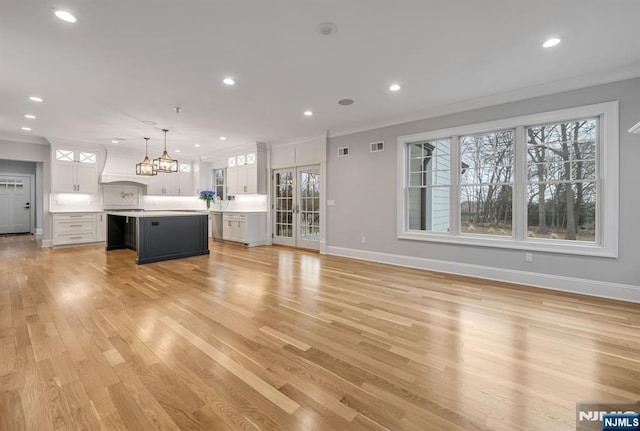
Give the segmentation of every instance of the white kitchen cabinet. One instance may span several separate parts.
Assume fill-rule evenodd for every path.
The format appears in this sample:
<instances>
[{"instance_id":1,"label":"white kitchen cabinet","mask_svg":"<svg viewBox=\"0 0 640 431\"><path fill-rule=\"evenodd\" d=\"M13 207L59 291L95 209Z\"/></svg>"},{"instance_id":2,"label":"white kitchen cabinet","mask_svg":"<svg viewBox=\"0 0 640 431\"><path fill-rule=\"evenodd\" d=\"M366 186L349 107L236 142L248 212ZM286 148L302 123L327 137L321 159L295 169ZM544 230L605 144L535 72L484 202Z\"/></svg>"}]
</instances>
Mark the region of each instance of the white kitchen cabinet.
<instances>
[{"instance_id":1,"label":"white kitchen cabinet","mask_svg":"<svg viewBox=\"0 0 640 431\"><path fill-rule=\"evenodd\" d=\"M178 173L159 173L155 176L148 178L147 195L187 196L193 196L197 194L194 188L193 173L193 165L190 163L180 163Z\"/></svg>"},{"instance_id":2,"label":"white kitchen cabinet","mask_svg":"<svg viewBox=\"0 0 640 431\"><path fill-rule=\"evenodd\" d=\"M106 241L107 227L107 217L106 213L96 213L96 242L102 242Z\"/></svg>"},{"instance_id":3,"label":"white kitchen cabinet","mask_svg":"<svg viewBox=\"0 0 640 431\"><path fill-rule=\"evenodd\" d=\"M266 151L260 147L257 147L257 151L253 150L228 157L227 170L227 195L233 196L243 194L267 194L266 158Z\"/></svg>"},{"instance_id":4,"label":"white kitchen cabinet","mask_svg":"<svg viewBox=\"0 0 640 431\"><path fill-rule=\"evenodd\" d=\"M51 191L55 193L73 193L98 194L98 170L99 152L95 151L69 148L55 148L51 151L53 152L51 183Z\"/></svg>"},{"instance_id":5,"label":"white kitchen cabinet","mask_svg":"<svg viewBox=\"0 0 640 431\"><path fill-rule=\"evenodd\" d=\"M53 215L53 245L67 245L97 242L97 222L96 213L65 213L63 214L57 213Z\"/></svg>"},{"instance_id":6,"label":"white kitchen cabinet","mask_svg":"<svg viewBox=\"0 0 640 431\"><path fill-rule=\"evenodd\" d=\"M225 212L223 215L223 240L228 241L237 242L249 246L263 245L266 244L266 213L235 213Z\"/></svg>"}]
</instances>

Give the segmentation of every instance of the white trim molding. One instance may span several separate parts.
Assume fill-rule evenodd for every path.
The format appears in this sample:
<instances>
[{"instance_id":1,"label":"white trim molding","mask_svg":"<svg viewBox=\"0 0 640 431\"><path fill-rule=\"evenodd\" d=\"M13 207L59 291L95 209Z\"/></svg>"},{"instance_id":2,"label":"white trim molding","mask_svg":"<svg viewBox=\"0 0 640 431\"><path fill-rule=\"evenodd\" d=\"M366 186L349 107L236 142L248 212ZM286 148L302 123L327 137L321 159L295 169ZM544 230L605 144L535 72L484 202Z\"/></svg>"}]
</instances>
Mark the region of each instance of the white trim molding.
<instances>
[{"instance_id":1,"label":"white trim molding","mask_svg":"<svg viewBox=\"0 0 640 431\"><path fill-rule=\"evenodd\" d=\"M400 239L535 251L614 258L618 258L619 215L619 101L601 103L533 114L401 136L397 138L397 190L396 237ZM462 234L460 230L458 189L459 185L459 174L452 170L449 188L450 209L449 220L450 232L436 232L411 230L407 227L408 171L407 156L408 144L417 142L451 139L451 166L459 166L460 147L458 137L507 129L514 130L514 162L515 166L513 235L503 237L484 235ZM596 242L587 242L531 238L527 237L526 211L524 198L526 181L525 170L527 154L526 150L525 127L538 124L566 121L590 117L599 119L598 159L598 200L596 214Z\"/></svg>"},{"instance_id":2,"label":"white trim molding","mask_svg":"<svg viewBox=\"0 0 640 431\"><path fill-rule=\"evenodd\" d=\"M636 303L640 303L640 286L600 281L516 270L423 258L332 246L326 246L326 254L330 255L419 269L510 283L584 295Z\"/></svg>"}]
</instances>

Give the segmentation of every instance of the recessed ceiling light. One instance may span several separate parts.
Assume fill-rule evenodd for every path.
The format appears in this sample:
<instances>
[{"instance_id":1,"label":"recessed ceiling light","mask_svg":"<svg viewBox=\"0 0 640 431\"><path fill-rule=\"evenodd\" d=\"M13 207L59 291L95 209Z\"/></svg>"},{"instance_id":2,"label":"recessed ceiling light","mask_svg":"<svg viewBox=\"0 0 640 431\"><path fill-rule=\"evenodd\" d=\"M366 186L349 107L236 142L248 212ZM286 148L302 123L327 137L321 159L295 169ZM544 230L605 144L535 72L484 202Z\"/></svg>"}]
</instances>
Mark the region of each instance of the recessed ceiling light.
<instances>
[{"instance_id":1,"label":"recessed ceiling light","mask_svg":"<svg viewBox=\"0 0 640 431\"><path fill-rule=\"evenodd\" d=\"M197 148L201 146L200 144L195 144L194 146Z\"/></svg>"},{"instance_id":2,"label":"recessed ceiling light","mask_svg":"<svg viewBox=\"0 0 640 431\"><path fill-rule=\"evenodd\" d=\"M233 78L229 77L228 77L223 80L223 83L229 86L231 86L235 84L235 80Z\"/></svg>"},{"instance_id":3,"label":"recessed ceiling light","mask_svg":"<svg viewBox=\"0 0 640 431\"><path fill-rule=\"evenodd\" d=\"M30 131L33 130L29 127L21 127L22 130L26 131Z\"/></svg>"},{"instance_id":4,"label":"recessed ceiling light","mask_svg":"<svg viewBox=\"0 0 640 431\"><path fill-rule=\"evenodd\" d=\"M157 122L149 120L143 120L142 123L147 125L151 125L152 126L157 124Z\"/></svg>"},{"instance_id":5,"label":"recessed ceiling light","mask_svg":"<svg viewBox=\"0 0 640 431\"><path fill-rule=\"evenodd\" d=\"M557 38L550 38L544 42L542 46L545 48L548 48L553 47L557 45L561 42L561 39Z\"/></svg>"},{"instance_id":6,"label":"recessed ceiling light","mask_svg":"<svg viewBox=\"0 0 640 431\"><path fill-rule=\"evenodd\" d=\"M39 97L35 96L31 96L28 98L32 101L37 102L43 102L43 99Z\"/></svg>"},{"instance_id":7,"label":"recessed ceiling light","mask_svg":"<svg viewBox=\"0 0 640 431\"><path fill-rule=\"evenodd\" d=\"M74 23L78 20L72 14L67 11L60 10L56 10L55 13L56 17L66 22L73 23Z\"/></svg>"},{"instance_id":8,"label":"recessed ceiling light","mask_svg":"<svg viewBox=\"0 0 640 431\"><path fill-rule=\"evenodd\" d=\"M28 119L36 119L36 116L31 114L25 114L24 117Z\"/></svg>"},{"instance_id":9,"label":"recessed ceiling light","mask_svg":"<svg viewBox=\"0 0 640 431\"><path fill-rule=\"evenodd\" d=\"M119 140L113 139L111 142L114 144L118 144L119 142Z\"/></svg>"},{"instance_id":10,"label":"recessed ceiling light","mask_svg":"<svg viewBox=\"0 0 640 431\"><path fill-rule=\"evenodd\" d=\"M225 136L221 136L219 139L223 141L225 141L227 138Z\"/></svg>"},{"instance_id":11,"label":"recessed ceiling light","mask_svg":"<svg viewBox=\"0 0 640 431\"><path fill-rule=\"evenodd\" d=\"M353 104L354 102L354 100L346 98L338 101L338 104L344 106L348 106Z\"/></svg>"},{"instance_id":12,"label":"recessed ceiling light","mask_svg":"<svg viewBox=\"0 0 640 431\"><path fill-rule=\"evenodd\" d=\"M400 90L401 88L401 86L399 84L395 83L391 85L390 84L389 90L395 92Z\"/></svg>"},{"instance_id":13,"label":"recessed ceiling light","mask_svg":"<svg viewBox=\"0 0 640 431\"><path fill-rule=\"evenodd\" d=\"M304 112L304 115L307 116L312 116L313 114L313 112L309 110L308 110Z\"/></svg>"},{"instance_id":14,"label":"recessed ceiling light","mask_svg":"<svg viewBox=\"0 0 640 431\"><path fill-rule=\"evenodd\" d=\"M176 149L174 152L176 153L180 153L182 151L180 149Z\"/></svg>"}]
</instances>

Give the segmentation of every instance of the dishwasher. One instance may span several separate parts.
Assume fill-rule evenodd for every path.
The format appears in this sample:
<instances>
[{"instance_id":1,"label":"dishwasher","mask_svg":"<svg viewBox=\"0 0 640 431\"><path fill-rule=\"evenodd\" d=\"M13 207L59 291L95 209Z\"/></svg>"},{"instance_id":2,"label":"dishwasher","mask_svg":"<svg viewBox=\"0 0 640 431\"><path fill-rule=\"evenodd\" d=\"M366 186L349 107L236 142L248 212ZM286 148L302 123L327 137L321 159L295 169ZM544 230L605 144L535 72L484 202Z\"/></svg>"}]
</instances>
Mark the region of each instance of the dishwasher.
<instances>
[{"instance_id":1,"label":"dishwasher","mask_svg":"<svg viewBox=\"0 0 640 431\"><path fill-rule=\"evenodd\" d=\"M211 236L214 241L223 242L223 212L211 212L211 230L212 228Z\"/></svg>"}]
</instances>

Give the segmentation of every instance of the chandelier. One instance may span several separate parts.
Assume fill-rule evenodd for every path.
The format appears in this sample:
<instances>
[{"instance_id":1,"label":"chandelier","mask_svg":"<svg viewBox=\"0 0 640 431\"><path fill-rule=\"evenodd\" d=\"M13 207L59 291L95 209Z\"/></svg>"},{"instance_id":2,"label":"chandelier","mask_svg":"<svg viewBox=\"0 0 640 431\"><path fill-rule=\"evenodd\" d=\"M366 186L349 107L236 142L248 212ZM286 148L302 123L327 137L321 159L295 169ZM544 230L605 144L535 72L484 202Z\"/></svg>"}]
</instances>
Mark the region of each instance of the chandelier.
<instances>
[{"instance_id":1,"label":"chandelier","mask_svg":"<svg viewBox=\"0 0 640 431\"><path fill-rule=\"evenodd\" d=\"M140 163L136 164L136 175L150 176L157 175L157 170L155 165L151 161L148 156L148 142L149 138L145 136L145 156L144 160Z\"/></svg>"},{"instance_id":2,"label":"chandelier","mask_svg":"<svg viewBox=\"0 0 640 431\"><path fill-rule=\"evenodd\" d=\"M158 172L165 173L170 173L178 171L178 160L171 158L168 153L166 149L166 134L168 131L168 129L161 129L164 133L164 150L160 158L154 159L153 162Z\"/></svg>"}]
</instances>

